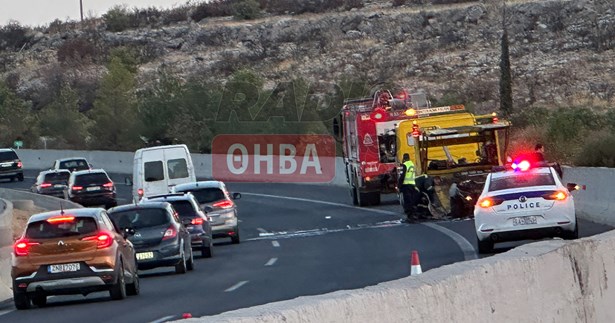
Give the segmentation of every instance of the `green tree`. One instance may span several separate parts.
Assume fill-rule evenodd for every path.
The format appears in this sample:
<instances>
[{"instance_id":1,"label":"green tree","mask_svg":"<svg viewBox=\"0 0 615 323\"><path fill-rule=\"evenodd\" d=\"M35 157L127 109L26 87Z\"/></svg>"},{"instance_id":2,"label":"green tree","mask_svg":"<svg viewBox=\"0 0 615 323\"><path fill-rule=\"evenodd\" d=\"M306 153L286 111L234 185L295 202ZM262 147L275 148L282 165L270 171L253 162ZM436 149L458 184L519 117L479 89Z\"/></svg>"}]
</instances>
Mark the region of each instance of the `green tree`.
<instances>
[{"instance_id":1,"label":"green tree","mask_svg":"<svg viewBox=\"0 0 615 323\"><path fill-rule=\"evenodd\" d=\"M241 20L248 20L255 19L260 17L261 8L259 3L255 0L240 0L232 5L233 14L236 19Z\"/></svg>"},{"instance_id":2,"label":"green tree","mask_svg":"<svg viewBox=\"0 0 615 323\"><path fill-rule=\"evenodd\" d=\"M15 140L21 139L26 147L30 146L38 140L34 127L35 119L30 113L30 105L25 101L21 99L12 91L8 88L4 82L0 82L0 146L12 146Z\"/></svg>"},{"instance_id":3,"label":"green tree","mask_svg":"<svg viewBox=\"0 0 615 323\"><path fill-rule=\"evenodd\" d=\"M51 103L44 108L39 114L39 126L41 135L56 138L60 143L61 147L77 149L82 149L86 148L86 140L89 136L88 129L92 123L84 114L79 111L78 94L68 85L61 86L60 92Z\"/></svg>"},{"instance_id":4,"label":"green tree","mask_svg":"<svg viewBox=\"0 0 615 323\"><path fill-rule=\"evenodd\" d=\"M108 71L102 80L101 85L97 92L97 97L94 102L94 106L89 115L94 122L94 124L91 130L92 140L91 147L95 149L108 150L126 150L130 151L141 146L141 141L139 137L140 129L140 123L137 117L137 103L135 91L135 75L130 71L130 67L123 64L121 59L117 57L113 57L107 67Z\"/></svg>"},{"instance_id":5,"label":"green tree","mask_svg":"<svg viewBox=\"0 0 615 323\"><path fill-rule=\"evenodd\" d=\"M501 73L500 80L500 107L505 116L510 116L513 112L512 85L511 66L510 62L509 45L508 34L505 28L501 40L501 49L500 72Z\"/></svg>"},{"instance_id":6,"label":"green tree","mask_svg":"<svg viewBox=\"0 0 615 323\"><path fill-rule=\"evenodd\" d=\"M164 140L171 137L169 133L170 126L175 122L178 107L182 98L184 89L179 79L163 68L158 71L158 82L151 87L140 93L139 98L139 115L142 121L143 127L142 135L149 141Z\"/></svg>"}]
</instances>

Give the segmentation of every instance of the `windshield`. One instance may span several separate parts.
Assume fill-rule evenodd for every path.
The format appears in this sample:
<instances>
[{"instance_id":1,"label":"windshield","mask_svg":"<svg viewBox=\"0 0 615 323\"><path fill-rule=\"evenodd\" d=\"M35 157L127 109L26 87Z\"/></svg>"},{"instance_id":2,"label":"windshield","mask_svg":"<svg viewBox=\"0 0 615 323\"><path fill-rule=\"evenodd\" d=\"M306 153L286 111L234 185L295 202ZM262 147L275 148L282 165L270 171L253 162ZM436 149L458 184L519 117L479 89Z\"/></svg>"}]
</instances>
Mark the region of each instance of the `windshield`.
<instances>
[{"instance_id":1,"label":"windshield","mask_svg":"<svg viewBox=\"0 0 615 323\"><path fill-rule=\"evenodd\" d=\"M62 172L58 173L49 173L45 175L44 181L47 182L56 183L67 182L70 175L70 173L65 172Z\"/></svg>"},{"instance_id":2,"label":"windshield","mask_svg":"<svg viewBox=\"0 0 615 323\"><path fill-rule=\"evenodd\" d=\"M107 175L103 173L90 173L92 174L87 174L81 175L76 177L75 182L76 185L85 185L96 184L100 185L108 183L110 181Z\"/></svg>"},{"instance_id":3,"label":"windshield","mask_svg":"<svg viewBox=\"0 0 615 323\"><path fill-rule=\"evenodd\" d=\"M504 189L520 188L536 186L550 186L555 185L555 181L552 174L548 173L538 174L526 173L528 174L515 174L511 176L504 177L491 180L489 187L489 191L506 190Z\"/></svg>"},{"instance_id":4,"label":"windshield","mask_svg":"<svg viewBox=\"0 0 615 323\"><path fill-rule=\"evenodd\" d=\"M11 151L2 151L4 152L0 152L0 161L11 161L19 159L15 152Z\"/></svg>"},{"instance_id":5,"label":"windshield","mask_svg":"<svg viewBox=\"0 0 615 323\"><path fill-rule=\"evenodd\" d=\"M191 217L195 216L196 211L194 208L193 204L188 201L173 201L169 203L171 203L181 218L182 217Z\"/></svg>"},{"instance_id":6,"label":"windshield","mask_svg":"<svg viewBox=\"0 0 615 323\"><path fill-rule=\"evenodd\" d=\"M223 191L218 188L203 188L203 189L184 191L182 192L190 192L194 195L199 203L202 204L214 202L226 198ZM181 192L183 191L179 191L177 192Z\"/></svg>"},{"instance_id":7,"label":"windshield","mask_svg":"<svg viewBox=\"0 0 615 323\"><path fill-rule=\"evenodd\" d=\"M29 224L26 230L26 237L36 239L56 238L89 234L97 232L97 224L95 219L91 217L78 217L71 221L66 221L51 223L46 220L34 222Z\"/></svg>"},{"instance_id":8,"label":"windshield","mask_svg":"<svg viewBox=\"0 0 615 323\"><path fill-rule=\"evenodd\" d=\"M68 160L70 161L65 161L61 162L59 168L62 169L67 169L84 170L89 169L89 167L88 163L84 160Z\"/></svg>"},{"instance_id":9,"label":"windshield","mask_svg":"<svg viewBox=\"0 0 615 323\"><path fill-rule=\"evenodd\" d=\"M141 208L111 213L109 215L120 229L130 228L137 229L165 225L169 224L170 220L168 214L165 209L155 208Z\"/></svg>"}]
</instances>

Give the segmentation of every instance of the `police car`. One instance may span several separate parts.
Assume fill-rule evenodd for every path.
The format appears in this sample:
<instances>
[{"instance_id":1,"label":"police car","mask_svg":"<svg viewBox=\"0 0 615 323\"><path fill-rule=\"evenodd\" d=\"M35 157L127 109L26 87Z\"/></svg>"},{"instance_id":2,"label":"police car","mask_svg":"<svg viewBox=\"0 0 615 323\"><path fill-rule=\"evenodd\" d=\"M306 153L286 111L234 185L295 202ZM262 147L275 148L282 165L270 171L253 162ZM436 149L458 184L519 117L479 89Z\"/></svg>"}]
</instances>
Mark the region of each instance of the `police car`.
<instances>
[{"instance_id":1,"label":"police car","mask_svg":"<svg viewBox=\"0 0 615 323\"><path fill-rule=\"evenodd\" d=\"M578 228L573 197L570 193L580 187L572 182L564 186L555 170L544 163L536 163L532 164L526 160L521 160L497 172L490 173L486 180L485 185L474 210L475 222L479 253L490 253L496 243L510 241L556 237L567 239L578 239Z\"/></svg>"}]
</instances>

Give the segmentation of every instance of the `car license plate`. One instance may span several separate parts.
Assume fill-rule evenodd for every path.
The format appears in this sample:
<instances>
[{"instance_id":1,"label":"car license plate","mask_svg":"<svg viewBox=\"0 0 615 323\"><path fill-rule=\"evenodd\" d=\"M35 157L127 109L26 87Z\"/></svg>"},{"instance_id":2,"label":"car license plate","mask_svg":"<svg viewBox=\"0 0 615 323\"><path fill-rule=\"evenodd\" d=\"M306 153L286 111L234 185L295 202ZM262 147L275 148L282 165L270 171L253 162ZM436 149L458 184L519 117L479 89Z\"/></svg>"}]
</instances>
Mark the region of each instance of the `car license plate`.
<instances>
[{"instance_id":1,"label":"car license plate","mask_svg":"<svg viewBox=\"0 0 615 323\"><path fill-rule=\"evenodd\" d=\"M513 218L513 224L514 226L523 225L537 224L537 221L536 216L525 216L523 217L519 217Z\"/></svg>"},{"instance_id":2,"label":"car license plate","mask_svg":"<svg viewBox=\"0 0 615 323\"><path fill-rule=\"evenodd\" d=\"M154 258L153 252L144 252L142 253L137 253L136 256L137 260L145 260Z\"/></svg>"},{"instance_id":3,"label":"car license plate","mask_svg":"<svg viewBox=\"0 0 615 323\"><path fill-rule=\"evenodd\" d=\"M61 184L60 184L55 184L54 187L57 188L61 188L65 186Z\"/></svg>"},{"instance_id":4,"label":"car license plate","mask_svg":"<svg viewBox=\"0 0 615 323\"><path fill-rule=\"evenodd\" d=\"M68 263L70 264L65 264L49 265L48 268L49 273L57 273L72 272L79 271L80 269L80 264L78 263Z\"/></svg>"},{"instance_id":5,"label":"car license plate","mask_svg":"<svg viewBox=\"0 0 615 323\"><path fill-rule=\"evenodd\" d=\"M0 164L1 167L8 167L12 166L12 163L4 163Z\"/></svg>"},{"instance_id":6,"label":"car license plate","mask_svg":"<svg viewBox=\"0 0 615 323\"><path fill-rule=\"evenodd\" d=\"M98 186L93 186L95 187L89 187L85 189L88 191L93 191L100 190L100 187Z\"/></svg>"}]
</instances>

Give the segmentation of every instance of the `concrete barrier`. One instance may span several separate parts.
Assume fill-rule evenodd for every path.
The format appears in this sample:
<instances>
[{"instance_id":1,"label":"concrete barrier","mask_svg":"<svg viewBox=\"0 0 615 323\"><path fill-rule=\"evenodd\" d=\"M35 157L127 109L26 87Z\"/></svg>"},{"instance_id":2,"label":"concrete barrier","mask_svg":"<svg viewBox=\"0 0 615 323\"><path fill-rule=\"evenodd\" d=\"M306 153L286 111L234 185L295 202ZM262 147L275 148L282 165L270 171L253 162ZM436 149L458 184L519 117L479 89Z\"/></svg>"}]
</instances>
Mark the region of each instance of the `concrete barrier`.
<instances>
[{"instance_id":1,"label":"concrete barrier","mask_svg":"<svg viewBox=\"0 0 615 323\"><path fill-rule=\"evenodd\" d=\"M611 305L615 299L615 289L608 285L615 274L615 259L612 255L615 245L615 231L571 242L553 240L524 245L502 254L483 259L459 263L431 270L419 275L388 282L359 290L333 292L325 295L302 297L291 300L228 312L214 316L185 320L181 322L238 322L242 323L291 322L533 322L615 322L615 308Z\"/></svg>"},{"instance_id":2,"label":"concrete barrier","mask_svg":"<svg viewBox=\"0 0 615 323\"><path fill-rule=\"evenodd\" d=\"M615 169L613 168L563 167L563 178L565 182L576 183L580 185L585 185L586 189L573 192L577 214L581 218L589 220L593 222L606 224L615 227Z\"/></svg>"}]
</instances>

